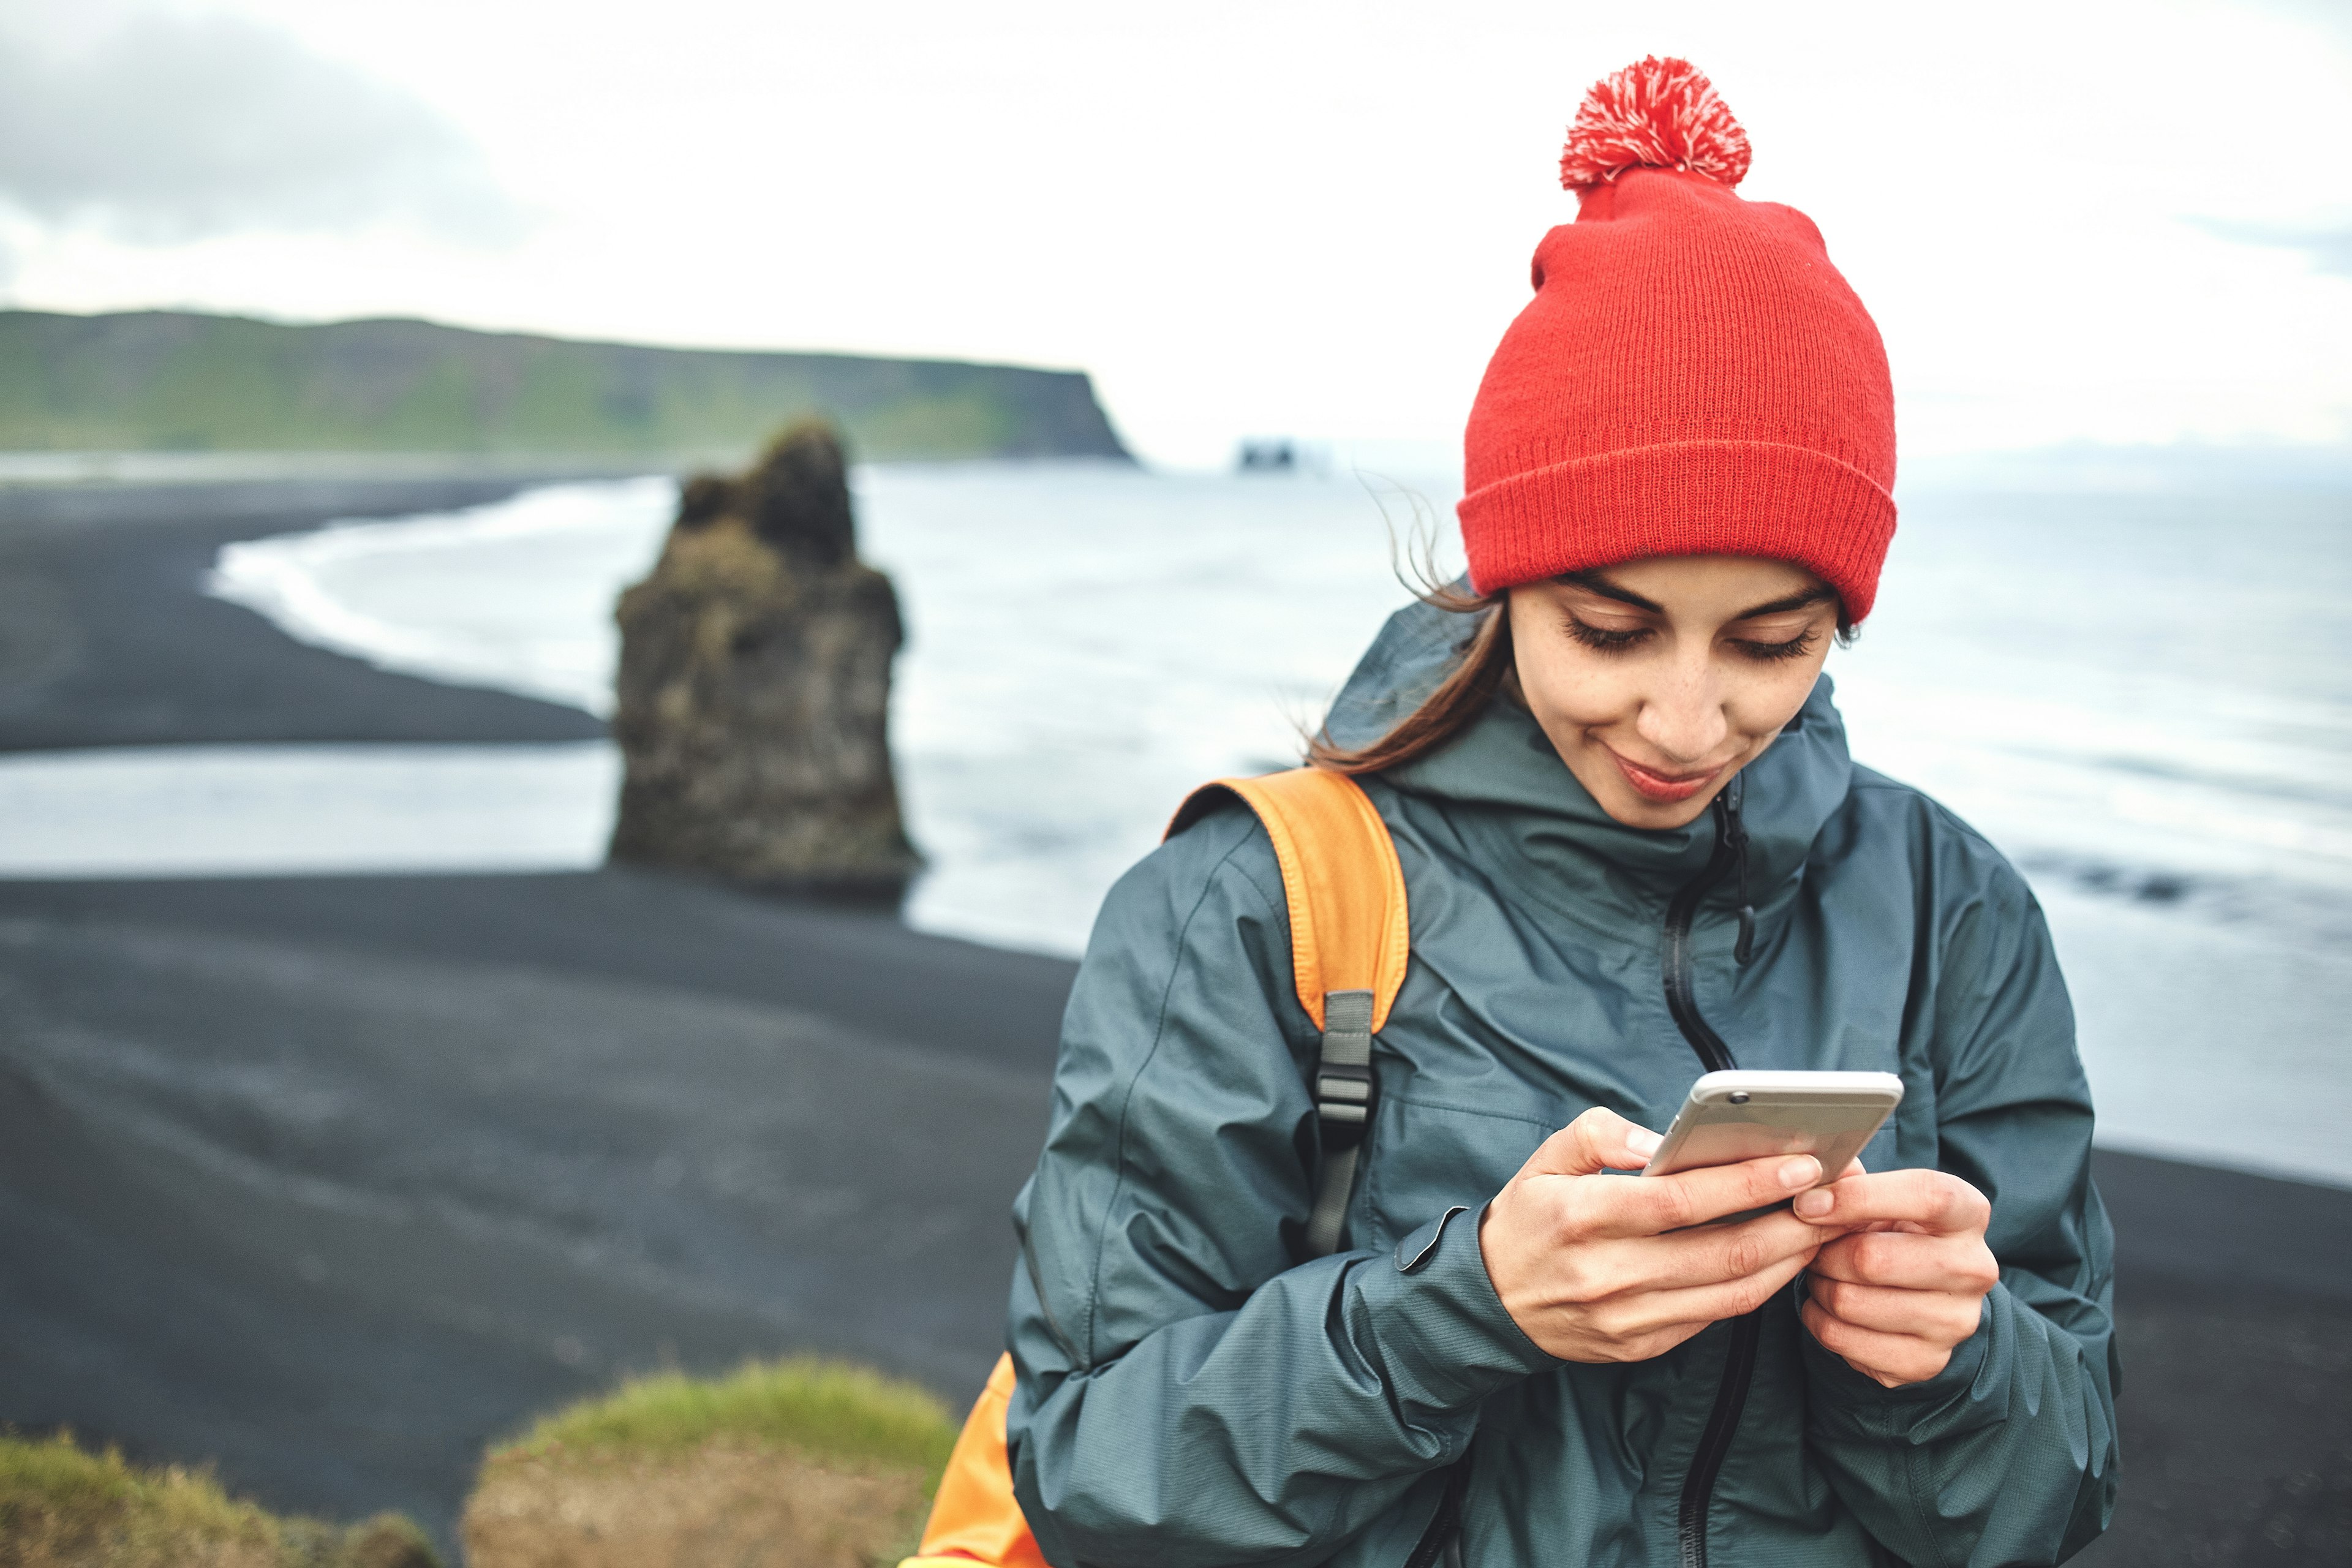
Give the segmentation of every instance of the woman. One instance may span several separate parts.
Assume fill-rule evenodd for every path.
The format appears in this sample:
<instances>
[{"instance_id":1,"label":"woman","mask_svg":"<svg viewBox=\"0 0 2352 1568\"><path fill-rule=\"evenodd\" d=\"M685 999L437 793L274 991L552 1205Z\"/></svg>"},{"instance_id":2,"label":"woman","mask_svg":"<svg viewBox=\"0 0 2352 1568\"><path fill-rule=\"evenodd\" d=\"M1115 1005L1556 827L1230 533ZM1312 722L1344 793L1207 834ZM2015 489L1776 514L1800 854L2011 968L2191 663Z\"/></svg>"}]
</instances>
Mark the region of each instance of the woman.
<instances>
[{"instance_id":1,"label":"woman","mask_svg":"<svg viewBox=\"0 0 2352 1568\"><path fill-rule=\"evenodd\" d=\"M1342 692L1312 760L1359 775L1397 843L1411 903L1412 964L1373 1058L1380 1095L1339 1253L1309 1260L1302 1243L1317 1171L1313 1025L1294 999L1283 886L1265 832L1245 810L1213 812L1136 867L1106 900L1067 1013L1047 1147L1021 1201L1010 1342L1020 1381L1006 1427L1017 1496L1055 1564L1431 1563L1443 1551L1470 1564L2053 1563L2104 1528L2115 1485L2109 1234L2086 1168L2092 1117L2063 985L2033 898L1997 851L1928 798L1851 763L1822 663L1832 640L1867 616L1895 521L1892 396L1877 332L1801 214L1738 197L1747 142L1702 77L1680 62L1646 60L1594 89L1562 163L1580 212L1538 249L1534 297L1498 348L1468 422L1463 527L1472 592L1397 615ZM1743 1068L1895 1070L1907 1096L1861 1164L1822 1190L1810 1156L1630 1182L1696 1073L1728 1058ZM1779 1203L1794 1206L1720 1226L1696 1223Z\"/></svg>"}]
</instances>

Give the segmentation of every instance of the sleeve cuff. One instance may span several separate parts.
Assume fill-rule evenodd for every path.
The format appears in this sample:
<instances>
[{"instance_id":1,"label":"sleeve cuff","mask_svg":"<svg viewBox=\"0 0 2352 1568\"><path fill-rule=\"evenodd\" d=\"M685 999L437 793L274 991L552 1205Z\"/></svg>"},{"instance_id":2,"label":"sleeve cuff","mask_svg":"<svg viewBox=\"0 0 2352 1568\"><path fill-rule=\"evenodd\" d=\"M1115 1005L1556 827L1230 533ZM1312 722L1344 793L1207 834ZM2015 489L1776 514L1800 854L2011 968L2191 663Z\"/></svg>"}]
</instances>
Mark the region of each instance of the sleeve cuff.
<instances>
[{"instance_id":1,"label":"sleeve cuff","mask_svg":"<svg viewBox=\"0 0 2352 1568\"><path fill-rule=\"evenodd\" d=\"M1453 1411L1475 1405L1493 1391L1557 1363L1521 1331L1501 1301L1486 1271L1477 1234L1484 1210L1455 1206L1408 1236L1391 1255L1372 1257L1356 1267L1350 1310L1361 1343L1377 1346L1391 1388L1405 1404L1432 1411Z\"/></svg>"}]
</instances>

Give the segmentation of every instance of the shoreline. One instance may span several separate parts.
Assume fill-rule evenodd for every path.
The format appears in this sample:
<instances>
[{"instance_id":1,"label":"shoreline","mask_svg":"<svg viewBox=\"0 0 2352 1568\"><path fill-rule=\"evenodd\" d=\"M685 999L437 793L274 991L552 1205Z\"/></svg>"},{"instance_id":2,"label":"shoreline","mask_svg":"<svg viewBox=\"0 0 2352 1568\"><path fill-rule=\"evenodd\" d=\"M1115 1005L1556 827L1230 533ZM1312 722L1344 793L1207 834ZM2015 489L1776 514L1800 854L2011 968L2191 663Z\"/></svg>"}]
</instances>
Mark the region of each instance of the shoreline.
<instances>
[{"instance_id":1,"label":"shoreline","mask_svg":"<svg viewBox=\"0 0 2352 1568\"><path fill-rule=\"evenodd\" d=\"M685 878L606 869L562 874L0 882L0 1420L119 1441L134 1458L218 1462L224 1481L274 1506L354 1518L385 1506L411 1510L444 1544L482 1446L623 1371L675 1362L703 1372L782 1349L835 1350L968 1398L993 1357L1013 1255L1006 1206L1034 1158L1068 963L914 932L887 915L761 898ZM2352 1554L2352 1191L2101 1149L2093 1162L2116 1229L2126 1472L2117 1524L2082 1563L2324 1562ZM30 517L0 494L1 748L344 740L499 742L587 738L604 726L570 708L408 679L293 643L247 610L204 598L197 584L217 544L374 510L378 515L495 499L520 483L401 486L229 499L216 487L153 488L115 510Z\"/></svg>"}]
</instances>

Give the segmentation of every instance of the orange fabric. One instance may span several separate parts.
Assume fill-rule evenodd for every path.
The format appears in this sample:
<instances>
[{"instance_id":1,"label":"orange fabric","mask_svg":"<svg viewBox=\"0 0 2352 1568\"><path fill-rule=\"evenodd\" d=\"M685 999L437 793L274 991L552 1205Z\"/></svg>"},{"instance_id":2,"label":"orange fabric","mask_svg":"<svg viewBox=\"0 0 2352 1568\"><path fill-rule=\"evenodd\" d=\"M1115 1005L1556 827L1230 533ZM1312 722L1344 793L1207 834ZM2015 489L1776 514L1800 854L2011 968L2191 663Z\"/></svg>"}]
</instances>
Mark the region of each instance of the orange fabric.
<instances>
[{"instance_id":1,"label":"orange fabric","mask_svg":"<svg viewBox=\"0 0 2352 1568\"><path fill-rule=\"evenodd\" d=\"M950 1457L916 1557L904 1560L899 1568L935 1568L938 1563L996 1564L1001 1568L1048 1568L1013 1493L1005 1436L1005 1417L1016 1378L1010 1354L1000 1357Z\"/></svg>"},{"instance_id":2,"label":"orange fabric","mask_svg":"<svg viewBox=\"0 0 2352 1568\"><path fill-rule=\"evenodd\" d=\"M1409 949L1407 907L1401 868L1385 825L1362 788L1347 775L1318 768L1300 768L1258 777L1223 780L1209 787L1232 791L1253 807L1269 834L1281 872L1290 914L1296 994L1318 1028L1325 1026L1323 997L1327 992L1360 989L1374 992L1373 1032L1381 1030L1403 979Z\"/></svg>"},{"instance_id":3,"label":"orange fabric","mask_svg":"<svg viewBox=\"0 0 2352 1568\"><path fill-rule=\"evenodd\" d=\"M1402 981L1409 950L1407 909L1401 867L1385 825L1361 787L1348 776L1318 769L1302 768L1256 778L1223 780L1193 793L1171 823L1171 835L1204 812L1222 791L1237 795L1255 811L1274 845L1290 914L1296 990L1318 1029L1325 1025L1325 992L1366 989L1374 993L1373 1032L1382 1027ZM1004 1424L1016 1377L1010 1355L1001 1356L950 1453L917 1555L902 1561L898 1568L1048 1568L1013 1491Z\"/></svg>"}]
</instances>

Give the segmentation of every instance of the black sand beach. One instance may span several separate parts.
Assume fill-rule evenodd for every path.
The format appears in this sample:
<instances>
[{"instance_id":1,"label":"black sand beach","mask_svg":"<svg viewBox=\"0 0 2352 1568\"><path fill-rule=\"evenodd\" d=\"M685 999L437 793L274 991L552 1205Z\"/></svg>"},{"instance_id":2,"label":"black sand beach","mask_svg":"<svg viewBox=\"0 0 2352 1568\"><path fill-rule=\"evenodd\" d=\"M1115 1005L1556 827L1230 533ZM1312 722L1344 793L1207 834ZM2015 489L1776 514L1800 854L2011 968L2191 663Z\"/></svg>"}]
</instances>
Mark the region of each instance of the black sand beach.
<instances>
[{"instance_id":1,"label":"black sand beach","mask_svg":"<svg viewBox=\"0 0 2352 1568\"><path fill-rule=\"evenodd\" d=\"M575 740L603 735L603 722L578 710L499 693L390 679L362 663L293 643L248 610L204 596L198 587L223 543L315 526L331 518L394 515L495 501L523 488L515 477L352 480L306 480L131 487L0 488L0 752L97 746L280 742L478 742Z\"/></svg>"},{"instance_id":2,"label":"black sand beach","mask_svg":"<svg viewBox=\"0 0 2352 1568\"><path fill-rule=\"evenodd\" d=\"M0 884L0 1421L119 1441L135 1458L216 1462L225 1479L275 1505L353 1517L383 1507L411 1510L446 1542L480 1448L537 1412L635 1368L814 1347L867 1359L963 1398L994 1354L1012 1249L1005 1208L1034 1154L1067 964L912 933L882 915L761 900L685 879L611 871L581 875ZM2113 1565L2352 1562L2352 1193L2103 1152L2097 1172L2118 1232L2126 1483L2116 1529L2080 1561ZM598 727L570 710L394 677L290 643L253 616L199 597L195 580L219 543L338 515L451 504L451 494L256 491L240 502L214 489L77 500L81 515L0 491L0 749L228 741L577 739Z\"/></svg>"}]
</instances>

